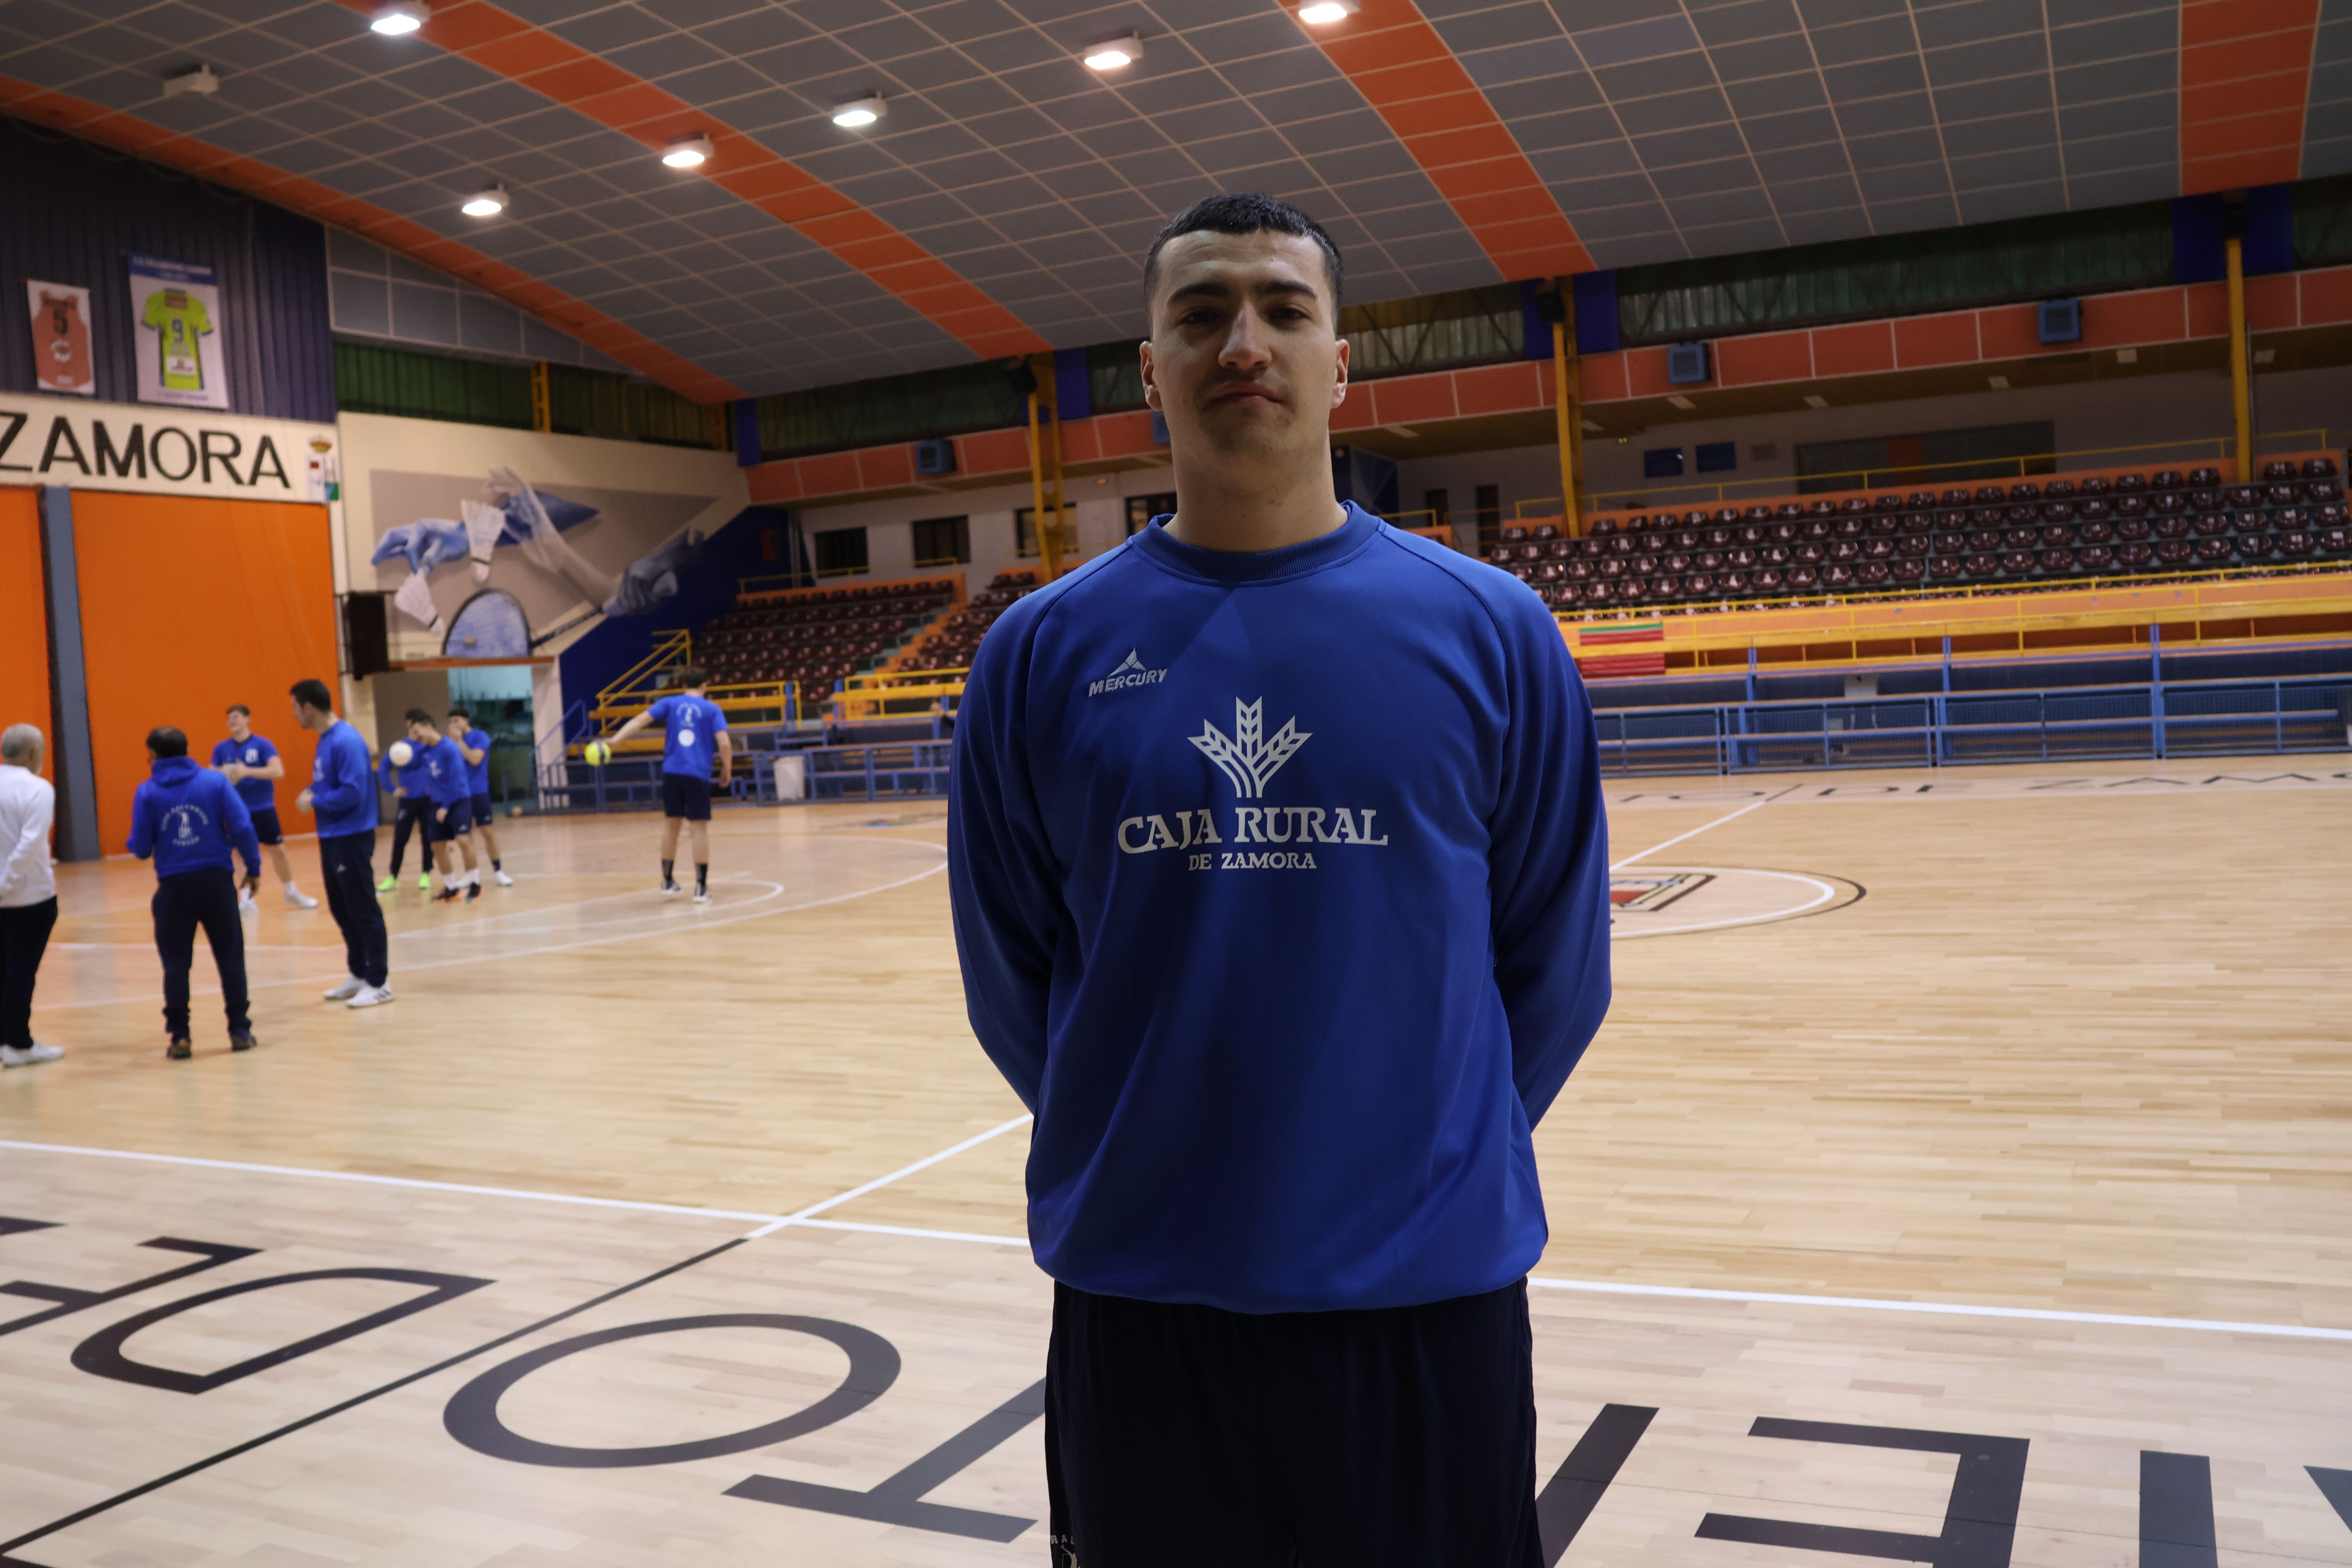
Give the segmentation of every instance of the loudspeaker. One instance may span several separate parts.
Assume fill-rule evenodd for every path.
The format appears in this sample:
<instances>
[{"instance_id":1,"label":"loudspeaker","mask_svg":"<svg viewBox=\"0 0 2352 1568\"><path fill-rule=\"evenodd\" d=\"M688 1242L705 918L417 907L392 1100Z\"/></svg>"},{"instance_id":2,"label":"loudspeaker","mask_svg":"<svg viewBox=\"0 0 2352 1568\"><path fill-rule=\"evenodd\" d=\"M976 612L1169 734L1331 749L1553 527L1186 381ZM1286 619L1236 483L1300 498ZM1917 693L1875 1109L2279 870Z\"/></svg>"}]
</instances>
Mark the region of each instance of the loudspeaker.
<instances>
[{"instance_id":1,"label":"loudspeaker","mask_svg":"<svg viewBox=\"0 0 2352 1568\"><path fill-rule=\"evenodd\" d=\"M915 468L919 474L929 476L947 475L957 471L954 443L947 438L917 442L915 451Z\"/></svg>"},{"instance_id":2,"label":"loudspeaker","mask_svg":"<svg viewBox=\"0 0 2352 1568\"><path fill-rule=\"evenodd\" d=\"M1705 383L1708 378L1707 345L1703 342L1670 345L1667 361L1667 378L1671 384L1690 384Z\"/></svg>"},{"instance_id":3,"label":"loudspeaker","mask_svg":"<svg viewBox=\"0 0 2352 1568\"><path fill-rule=\"evenodd\" d=\"M2079 341L2082 335L2080 300L2072 299L2041 301L2037 310L2038 340L2044 344Z\"/></svg>"},{"instance_id":4,"label":"loudspeaker","mask_svg":"<svg viewBox=\"0 0 2352 1568\"><path fill-rule=\"evenodd\" d=\"M356 592L342 598L344 636L351 673L354 678L363 678L389 670L392 667L388 655L388 595Z\"/></svg>"}]
</instances>

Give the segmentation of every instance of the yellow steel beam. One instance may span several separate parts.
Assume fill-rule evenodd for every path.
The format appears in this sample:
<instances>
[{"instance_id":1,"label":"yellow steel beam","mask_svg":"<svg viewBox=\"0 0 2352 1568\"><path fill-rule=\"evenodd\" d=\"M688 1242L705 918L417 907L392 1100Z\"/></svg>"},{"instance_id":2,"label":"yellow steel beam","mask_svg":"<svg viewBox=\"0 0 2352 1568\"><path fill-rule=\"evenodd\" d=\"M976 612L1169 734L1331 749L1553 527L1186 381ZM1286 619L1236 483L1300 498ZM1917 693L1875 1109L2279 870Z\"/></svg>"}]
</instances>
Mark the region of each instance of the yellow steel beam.
<instances>
[{"instance_id":1,"label":"yellow steel beam","mask_svg":"<svg viewBox=\"0 0 2352 1568\"><path fill-rule=\"evenodd\" d=\"M2231 374L2235 440L2235 481L2240 484L2251 483L2253 474L2250 384L2250 358L2247 331L2242 240L2232 236L2224 241L2229 314Z\"/></svg>"}]
</instances>

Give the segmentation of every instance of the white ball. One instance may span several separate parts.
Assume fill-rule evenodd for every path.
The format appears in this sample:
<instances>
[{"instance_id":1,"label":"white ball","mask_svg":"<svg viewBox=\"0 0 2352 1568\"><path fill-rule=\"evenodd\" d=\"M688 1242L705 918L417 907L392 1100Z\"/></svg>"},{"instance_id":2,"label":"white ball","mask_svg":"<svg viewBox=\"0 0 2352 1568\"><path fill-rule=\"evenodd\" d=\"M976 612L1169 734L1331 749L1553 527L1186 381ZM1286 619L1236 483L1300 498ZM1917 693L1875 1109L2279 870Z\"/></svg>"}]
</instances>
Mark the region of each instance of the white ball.
<instances>
[{"instance_id":1,"label":"white ball","mask_svg":"<svg viewBox=\"0 0 2352 1568\"><path fill-rule=\"evenodd\" d=\"M404 740L392 742L387 751L388 757L395 767L407 767L414 759L414 749L408 742Z\"/></svg>"}]
</instances>

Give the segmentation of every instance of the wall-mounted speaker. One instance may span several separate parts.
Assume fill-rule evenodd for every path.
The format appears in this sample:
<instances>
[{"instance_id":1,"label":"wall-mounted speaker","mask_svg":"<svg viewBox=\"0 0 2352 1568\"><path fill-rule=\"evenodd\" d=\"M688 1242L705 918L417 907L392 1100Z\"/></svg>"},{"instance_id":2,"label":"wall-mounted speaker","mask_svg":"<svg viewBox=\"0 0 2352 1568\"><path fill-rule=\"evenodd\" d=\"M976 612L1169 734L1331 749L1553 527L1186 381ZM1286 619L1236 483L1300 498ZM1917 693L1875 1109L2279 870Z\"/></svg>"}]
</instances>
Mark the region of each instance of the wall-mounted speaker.
<instances>
[{"instance_id":1,"label":"wall-mounted speaker","mask_svg":"<svg viewBox=\"0 0 2352 1568\"><path fill-rule=\"evenodd\" d=\"M915 449L915 467L918 474L928 476L948 475L956 471L955 444L948 438L917 442Z\"/></svg>"},{"instance_id":2,"label":"wall-mounted speaker","mask_svg":"<svg viewBox=\"0 0 2352 1568\"><path fill-rule=\"evenodd\" d=\"M2082 337L2082 316L2080 300L2067 299L2041 301L2037 310L2037 331L2039 342L2045 344L2076 342Z\"/></svg>"},{"instance_id":3,"label":"wall-mounted speaker","mask_svg":"<svg viewBox=\"0 0 2352 1568\"><path fill-rule=\"evenodd\" d=\"M1703 342L1670 345L1667 355L1667 379L1672 384L1704 384L1709 377L1707 345Z\"/></svg>"},{"instance_id":4,"label":"wall-mounted speaker","mask_svg":"<svg viewBox=\"0 0 2352 1568\"><path fill-rule=\"evenodd\" d=\"M344 635L350 674L356 679L384 672L392 668L388 654L388 595L371 593L356 593L345 595L341 602Z\"/></svg>"}]
</instances>

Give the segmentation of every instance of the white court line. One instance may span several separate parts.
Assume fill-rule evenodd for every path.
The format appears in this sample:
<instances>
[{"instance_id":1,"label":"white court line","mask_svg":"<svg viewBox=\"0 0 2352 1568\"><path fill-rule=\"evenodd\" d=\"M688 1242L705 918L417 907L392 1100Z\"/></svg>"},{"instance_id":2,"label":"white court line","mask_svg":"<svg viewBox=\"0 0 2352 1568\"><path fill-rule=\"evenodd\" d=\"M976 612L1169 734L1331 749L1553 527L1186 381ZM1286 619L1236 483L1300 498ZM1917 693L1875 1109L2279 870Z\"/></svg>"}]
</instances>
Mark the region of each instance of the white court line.
<instances>
[{"instance_id":1,"label":"white court line","mask_svg":"<svg viewBox=\"0 0 2352 1568\"><path fill-rule=\"evenodd\" d=\"M1862 1299L1557 1279L1528 1276L1530 1287L1579 1292L1974 1317L1988 1319L2154 1328L2352 1342L2352 1329L2185 1319L1877 1299Z\"/></svg>"},{"instance_id":2,"label":"white court line","mask_svg":"<svg viewBox=\"0 0 2352 1568\"><path fill-rule=\"evenodd\" d=\"M1033 1116L1026 1112L996 1127L883 1176L781 1218L748 1234L746 1239L756 1239L792 1224L798 1223L919 1172L1033 1121Z\"/></svg>"},{"instance_id":3,"label":"white court line","mask_svg":"<svg viewBox=\"0 0 2352 1568\"><path fill-rule=\"evenodd\" d=\"M698 1217L764 1221L747 1239L790 1226L995 1246L1028 1246L1027 1238L818 1219L814 1215L951 1157L1031 1121L1026 1114L907 1166L791 1215L781 1216L635 1201L463 1184L363 1173L277 1166L202 1158L0 1140L0 1148L164 1163L255 1173L293 1176ZM1528 1277L1530 1288L1585 1293L1969 1317L2000 1321L2040 1321L2231 1333L2352 1342L2352 1329L2131 1315L1908 1300L1745 1291Z\"/></svg>"},{"instance_id":4,"label":"white court line","mask_svg":"<svg viewBox=\"0 0 2352 1568\"><path fill-rule=\"evenodd\" d=\"M1612 940L1636 940L1653 937L1776 922L1805 914L1835 898L1837 889L1829 883L1801 874L1737 868L1742 874L1777 878L1799 882L1818 889L1818 895L1802 905L1771 912L1677 926L1612 931ZM1707 871L1720 876L1731 868L1683 868L1686 870Z\"/></svg>"},{"instance_id":5,"label":"white court line","mask_svg":"<svg viewBox=\"0 0 2352 1568\"><path fill-rule=\"evenodd\" d=\"M632 940L649 940L673 934L697 932L732 923L836 904L915 883L947 869L944 849L940 864L908 877L823 899L732 914L687 914L670 930L648 930L640 925L616 930L611 934L568 942L400 965L394 970L391 977L436 969L540 955ZM39 1005L42 1013L133 1003L153 1004L161 1000L160 993ZM249 992L320 984L320 980L338 977L331 972L320 972L309 976L248 984ZM219 995L217 985L192 991L192 997ZM335 950L322 946L316 951L326 953Z\"/></svg>"},{"instance_id":6,"label":"white court line","mask_svg":"<svg viewBox=\"0 0 2352 1568\"><path fill-rule=\"evenodd\" d=\"M1608 869L1614 871L1731 821L1768 804L1789 792L1784 790L1778 794L1761 798L1697 827L1612 863ZM1790 785L1789 790L1801 786Z\"/></svg>"}]
</instances>

